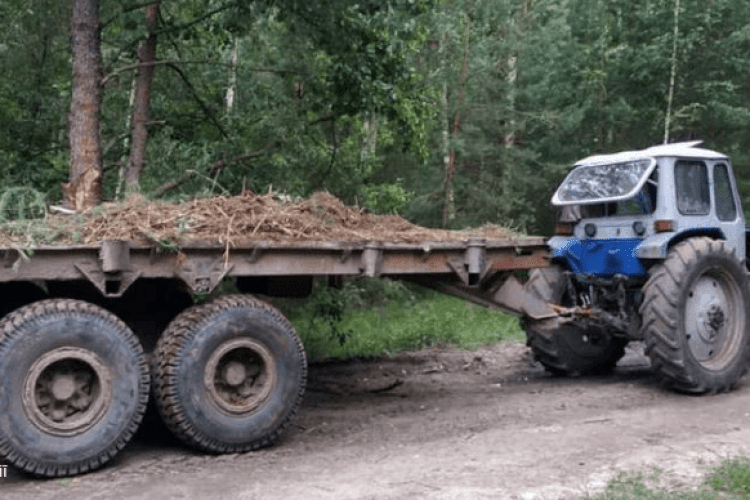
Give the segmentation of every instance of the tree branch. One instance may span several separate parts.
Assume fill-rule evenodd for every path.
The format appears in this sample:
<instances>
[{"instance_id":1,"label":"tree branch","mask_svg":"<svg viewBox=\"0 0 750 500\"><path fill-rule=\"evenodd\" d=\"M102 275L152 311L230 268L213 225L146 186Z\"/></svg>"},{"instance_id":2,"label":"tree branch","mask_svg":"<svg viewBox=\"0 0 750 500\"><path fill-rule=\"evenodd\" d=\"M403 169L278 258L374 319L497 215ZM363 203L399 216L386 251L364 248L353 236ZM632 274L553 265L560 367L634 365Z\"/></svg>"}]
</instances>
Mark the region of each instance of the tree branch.
<instances>
[{"instance_id":1,"label":"tree branch","mask_svg":"<svg viewBox=\"0 0 750 500\"><path fill-rule=\"evenodd\" d=\"M116 20L120 16L123 14L146 7L155 4L160 0L150 0L144 2L132 4L128 6L123 6L119 12L108 19L101 24L101 29L104 29L108 25Z\"/></svg>"},{"instance_id":2,"label":"tree branch","mask_svg":"<svg viewBox=\"0 0 750 500\"><path fill-rule=\"evenodd\" d=\"M112 71L102 79L101 86L104 87L108 81L119 74L130 71L137 70L144 67L153 66L163 66L173 64L200 64L224 67L231 67L230 63L225 63L214 61L194 61L172 60L160 60L145 63L141 62L125 66ZM252 72L263 72L279 74L290 74L307 75L307 73L301 70L287 69L281 69L262 67L256 67L252 68L244 68ZM243 68L240 63L236 68Z\"/></svg>"},{"instance_id":3,"label":"tree branch","mask_svg":"<svg viewBox=\"0 0 750 500\"><path fill-rule=\"evenodd\" d=\"M204 112L211 120L220 132L224 138L229 138L228 134L213 114L207 104L202 100L189 80L182 70L174 63L171 62L165 65L174 70L182 79L188 89Z\"/></svg>"},{"instance_id":4,"label":"tree branch","mask_svg":"<svg viewBox=\"0 0 750 500\"><path fill-rule=\"evenodd\" d=\"M233 164L244 162L265 155L273 145L271 143L267 148L250 152L229 161L221 160L217 161L209 171L207 176L213 177L219 174L229 166ZM175 180L163 184L150 194L155 198L158 198L171 191L176 189L197 173L192 169L185 172Z\"/></svg>"},{"instance_id":5,"label":"tree branch","mask_svg":"<svg viewBox=\"0 0 750 500\"><path fill-rule=\"evenodd\" d=\"M234 0L212 10L184 24L162 29L155 32L156 36L163 34L188 28L203 21L204 20L211 17L216 14L235 6L236 6L241 2Z\"/></svg>"},{"instance_id":6,"label":"tree branch","mask_svg":"<svg viewBox=\"0 0 750 500\"><path fill-rule=\"evenodd\" d=\"M335 121L337 117L335 113L330 113L328 114L323 116L309 123L309 125L315 125L326 122Z\"/></svg>"},{"instance_id":7,"label":"tree branch","mask_svg":"<svg viewBox=\"0 0 750 500\"><path fill-rule=\"evenodd\" d=\"M156 36L167 34L187 28L199 23L208 18L222 11L237 5L239 2L234 0L209 12L182 25L167 28L163 28L154 32ZM140 36L122 46L118 52L112 60L113 63L119 60L121 55L126 52L130 52L135 47L147 38L147 34L146 36ZM155 0L138 4L138 7L143 7L157 2Z\"/></svg>"}]
</instances>

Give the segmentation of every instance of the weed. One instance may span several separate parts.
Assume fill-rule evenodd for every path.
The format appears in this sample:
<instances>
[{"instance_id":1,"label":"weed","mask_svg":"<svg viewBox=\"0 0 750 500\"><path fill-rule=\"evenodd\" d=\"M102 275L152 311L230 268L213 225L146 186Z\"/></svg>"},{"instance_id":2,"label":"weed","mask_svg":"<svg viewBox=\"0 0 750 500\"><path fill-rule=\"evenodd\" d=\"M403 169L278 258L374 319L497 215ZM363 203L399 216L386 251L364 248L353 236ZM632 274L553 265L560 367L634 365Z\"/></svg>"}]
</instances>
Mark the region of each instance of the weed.
<instances>
[{"instance_id":1,"label":"weed","mask_svg":"<svg viewBox=\"0 0 750 500\"><path fill-rule=\"evenodd\" d=\"M743 456L725 460L712 470L705 482L694 491L684 491L678 492L668 491L657 486L663 472L654 468L651 474L646 475L640 472L622 474L611 480L604 492L593 496L585 495L584 499L591 500L738 500L750 498L750 460Z\"/></svg>"},{"instance_id":2,"label":"weed","mask_svg":"<svg viewBox=\"0 0 750 500\"><path fill-rule=\"evenodd\" d=\"M741 494L745 498L750 498L750 459L744 456L740 456L723 461L712 473L707 480L707 484L715 490Z\"/></svg>"}]
</instances>

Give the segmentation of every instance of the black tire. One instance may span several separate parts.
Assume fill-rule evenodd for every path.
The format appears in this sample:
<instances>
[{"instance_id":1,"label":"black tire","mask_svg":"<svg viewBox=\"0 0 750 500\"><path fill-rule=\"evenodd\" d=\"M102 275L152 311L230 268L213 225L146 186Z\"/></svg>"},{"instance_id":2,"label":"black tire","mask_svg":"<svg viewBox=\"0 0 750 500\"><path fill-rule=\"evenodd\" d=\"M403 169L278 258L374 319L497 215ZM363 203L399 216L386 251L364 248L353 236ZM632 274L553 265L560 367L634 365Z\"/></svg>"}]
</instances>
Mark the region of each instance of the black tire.
<instances>
[{"instance_id":1,"label":"black tire","mask_svg":"<svg viewBox=\"0 0 750 500\"><path fill-rule=\"evenodd\" d=\"M125 323L109 312L87 302L64 299L40 301L23 307L11 313L0 322L0 455L19 469L39 476L50 477L68 476L97 469L113 458L129 441L139 426L149 398L149 376L148 365L139 341Z\"/></svg>"},{"instance_id":2,"label":"black tire","mask_svg":"<svg viewBox=\"0 0 750 500\"><path fill-rule=\"evenodd\" d=\"M642 332L646 345L646 352L656 373L677 390L693 393L713 393L731 390L748 369L750 312L750 295L747 272L739 258L722 241L701 237L687 240L674 246L663 263L652 267L644 291L644 301L640 309L643 320Z\"/></svg>"},{"instance_id":3,"label":"black tire","mask_svg":"<svg viewBox=\"0 0 750 500\"><path fill-rule=\"evenodd\" d=\"M227 295L205 304L192 307L176 317L161 336L154 357L154 394L159 412L168 428L182 441L200 450L215 453L233 453L249 451L273 444L297 412L305 389L307 370L306 357L300 341L292 326L279 311L259 300L243 295Z\"/></svg>"},{"instance_id":4,"label":"black tire","mask_svg":"<svg viewBox=\"0 0 750 500\"><path fill-rule=\"evenodd\" d=\"M602 329L571 322L563 322L557 318L538 320L525 318L523 322L527 336L527 343L532 349L537 360L550 372L557 375L575 376L585 374L606 372L612 370L624 354L624 349L628 340L612 336ZM569 306L573 304L568 295L563 270L558 265L545 268L532 270L525 286L525 293L547 302Z\"/></svg>"}]
</instances>

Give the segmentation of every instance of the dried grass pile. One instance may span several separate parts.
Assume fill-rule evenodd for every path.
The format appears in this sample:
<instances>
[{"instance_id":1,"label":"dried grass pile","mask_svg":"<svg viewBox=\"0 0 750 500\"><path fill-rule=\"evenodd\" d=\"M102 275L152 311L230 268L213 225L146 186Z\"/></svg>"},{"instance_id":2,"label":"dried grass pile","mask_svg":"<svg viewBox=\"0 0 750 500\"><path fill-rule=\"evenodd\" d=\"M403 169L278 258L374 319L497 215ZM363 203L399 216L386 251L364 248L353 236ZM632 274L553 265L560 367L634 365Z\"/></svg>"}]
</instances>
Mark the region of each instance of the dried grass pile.
<instances>
[{"instance_id":1,"label":"dried grass pile","mask_svg":"<svg viewBox=\"0 0 750 500\"><path fill-rule=\"evenodd\" d=\"M136 195L123 202L105 204L86 214L66 218L62 216L47 216L47 225L57 228L52 235L39 238L37 244L95 244L103 240L129 240L140 243L168 242L177 243L193 240L216 242L230 246L246 245L258 241L289 242L328 241L360 242L367 241L415 242L430 241L459 241L474 237L493 239L516 238L516 234L505 228L495 226L463 231L434 230L417 226L396 215L381 216L369 214L360 208L345 205L330 193L318 192L307 199L295 202L283 201L272 194L258 195L249 191L237 196L204 198L182 203L151 201ZM24 239L17 228L10 231L6 228L0 235L0 244L21 244Z\"/></svg>"}]
</instances>

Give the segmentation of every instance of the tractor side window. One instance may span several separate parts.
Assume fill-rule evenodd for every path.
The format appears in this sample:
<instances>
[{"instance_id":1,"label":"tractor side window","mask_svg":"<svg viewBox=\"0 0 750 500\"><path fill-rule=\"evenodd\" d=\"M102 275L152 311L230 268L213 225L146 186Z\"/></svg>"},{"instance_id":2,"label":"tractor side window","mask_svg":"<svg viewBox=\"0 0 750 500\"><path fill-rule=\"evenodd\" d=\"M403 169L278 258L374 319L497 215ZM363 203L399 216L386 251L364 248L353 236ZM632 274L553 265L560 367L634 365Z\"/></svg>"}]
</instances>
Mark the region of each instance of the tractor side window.
<instances>
[{"instance_id":1,"label":"tractor side window","mask_svg":"<svg viewBox=\"0 0 750 500\"><path fill-rule=\"evenodd\" d=\"M680 213L684 215L707 215L710 210L710 200L708 178L706 165L700 161L678 161L675 165L675 182L677 202L677 207Z\"/></svg>"},{"instance_id":2,"label":"tractor side window","mask_svg":"<svg viewBox=\"0 0 750 500\"><path fill-rule=\"evenodd\" d=\"M723 164L719 164L714 167L714 195L716 210L716 214L719 219L723 221L732 221L736 219L737 213L736 207L733 195L727 166Z\"/></svg>"}]
</instances>

